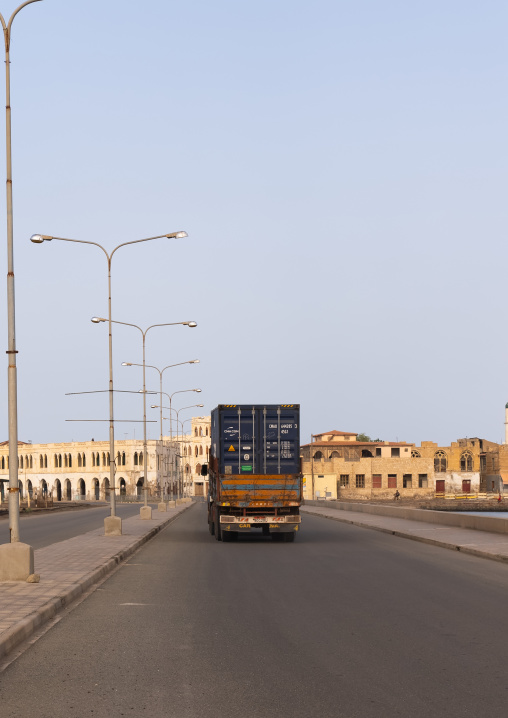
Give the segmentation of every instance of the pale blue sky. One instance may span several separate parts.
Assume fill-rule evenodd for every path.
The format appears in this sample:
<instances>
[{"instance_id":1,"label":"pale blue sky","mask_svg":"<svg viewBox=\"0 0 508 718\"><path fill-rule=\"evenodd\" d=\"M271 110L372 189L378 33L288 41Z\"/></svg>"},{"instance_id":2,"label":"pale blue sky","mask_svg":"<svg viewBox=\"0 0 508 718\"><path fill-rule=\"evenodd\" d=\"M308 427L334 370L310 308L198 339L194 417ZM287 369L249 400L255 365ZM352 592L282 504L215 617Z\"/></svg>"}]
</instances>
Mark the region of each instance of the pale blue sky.
<instances>
[{"instance_id":1,"label":"pale blue sky","mask_svg":"<svg viewBox=\"0 0 508 718\"><path fill-rule=\"evenodd\" d=\"M198 357L202 363L166 371L165 392L201 386L203 394L181 394L176 408L202 400L207 414L218 403L301 403L303 441L324 430L362 431L387 440L448 442L467 435L502 441L508 375L506 327L508 66L506 55L508 8L502 1L432 0L421 2L366 0L163 2L45 0L23 9L14 22L11 52L13 124L14 211L20 439L41 442L107 438L107 424L65 423L68 418L108 418L107 395L67 398L65 392L108 388L107 327L90 323L90 317L107 313L106 261L98 249L62 243L30 244L34 231L101 242L110 249L122 242L182 229L189 233L188 240L161 240L120 250L113 262L113 316L119 320L143 325L192 319L200 326L156 329L147 336L147 362L160 367ZM114 329L115 386L120 389L139 389L141 370L121 368L121 361L141 362L141 342L136 330ZM141 419L140 398L117 396L116 419ZM142 436L142 424L117 424L117 438ZM0 202L0 237L5 238L5 201ZM0 334L7 343L5 311L0 316ZM0 431L7 439L7 410L5 406ZM158 424L149 424L149 437L159 436ZM0 255L2 277L6 273L5 250ZM0 7L7 16L17 2ZM153 371L150 389L159 387Z\"/></svg>"}]
</instances>

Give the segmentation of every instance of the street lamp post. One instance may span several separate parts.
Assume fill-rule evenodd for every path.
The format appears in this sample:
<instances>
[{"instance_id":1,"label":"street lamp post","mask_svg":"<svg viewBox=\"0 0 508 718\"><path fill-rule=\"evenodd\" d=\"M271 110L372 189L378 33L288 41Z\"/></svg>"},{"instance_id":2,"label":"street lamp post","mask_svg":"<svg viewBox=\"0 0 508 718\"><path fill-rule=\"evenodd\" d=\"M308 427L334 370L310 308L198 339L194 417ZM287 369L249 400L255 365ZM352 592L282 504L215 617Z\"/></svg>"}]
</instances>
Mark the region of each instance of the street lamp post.
<instances>
[{"instance_id":1,"label":"street lamp post","mask_svg":"<svg viewBox=\"0 0 508 718\"><path fill-rule=\"evenodd\" d=\"M142 336L142 357L143 379L143 435L144 433L143 443L144 483L143 481L144 495L144 505L139 512L142 519L151 519L152 515L151 507L148 506L148 474L146 417L146 380L145 376L146 372L145 353L146 336L149 330L156 327L180 325L187 326L193 328L197 326L197 322L191 321L164 323L151 325L145 330L135 324L113 320L110 317L109 322L135 328L139 330ZM98 317L93 317L91 321L97 323L108 321L104 318Z\"/></svg>"},{"instance_id":2,"label":"street lamp post","mask_svg":"<svg viewBox=\"0 0 508 718\"><path fill-rule=\"evenodd\" d=\"M156 370L159 374L160 382L160 433L161 451L163 446L162 407L162 394L165 393L162 389L162 384L163 374L167 369L178 366L188 364L195 364L199 363L200 359L195 359L184 362L181 362L166 366L162 370L157 367L153 365L144 365L148 368L152 368ZM122 366L144 366L139 364L130 362L122 362ZM167 395L169 398L171 404L171 396ZM163 496L161 496L162 502L164 501ZM154 408L153 406L150 408ZM170 429L171 432L171 426Z\"/></svg>"},{"instance_id":3,"label":"street lamp post","mask_svg":"<svg viewBox=\"0 0 508 718\"><path fill-rule=\"evenodd\" d=\"M111 509L110 516L105 519L105 535L122 535L122 523L121 518L116 516L115 485L115 458L114 435L113 369L112 331L111 298L111 269L112 259L116 251L122 247L162 238L183 238L188 236L185 231L175 232L123 243L114 248L110 253L101 245L95 242L37 234L32 235L31 239L32 243L40 244L46 241L56 240L96 246L102 250L106 256L108 268L108 314L109 336L109 414L110 464L110 503Z\"/></svg>"},{"instance_id":4,"label":"street lamp post","mask_svg":"<svg viewBox=\"0 0 508 718\"><path fill-rule=\"evenodd\" d=\"M27 0L14 11L8 21L0 14L0 21L4 32L6 77L6 196L7 242L7 299L8 359L8 430L9 452L9 479L8 498L10 542L1 547L0 580L26 580L34 570L34 555L32 546L20 542L19 523L18 434L17 401L17 375L15 321L14 251L13 246L12 157L10 89L10 53L11 29L14 18L22 8L39 0Z\"/></svg>"}]
</instances>

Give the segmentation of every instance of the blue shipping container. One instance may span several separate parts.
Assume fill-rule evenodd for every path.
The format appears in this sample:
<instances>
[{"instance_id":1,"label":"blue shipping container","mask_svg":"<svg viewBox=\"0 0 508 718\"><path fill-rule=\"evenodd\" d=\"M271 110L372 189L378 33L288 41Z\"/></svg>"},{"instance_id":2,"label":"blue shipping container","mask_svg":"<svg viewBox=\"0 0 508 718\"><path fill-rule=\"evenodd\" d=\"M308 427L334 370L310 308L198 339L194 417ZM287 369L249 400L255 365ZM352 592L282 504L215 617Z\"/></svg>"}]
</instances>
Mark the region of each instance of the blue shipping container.
<instances>
[{"instance_id":1,"label":"blue shipping container","mask_svg":"<svg viewBox=\"0 0 508 718\"><path fill-rule=\"evenodd\" d=\"M299 435L299 405L261 405L220 405L211 412L211 455L218 460L219 473L226 475L248 474L261 475L286 474L298 474L300 470L299 452L300 448Z\"/></svg>"}]
</instances>

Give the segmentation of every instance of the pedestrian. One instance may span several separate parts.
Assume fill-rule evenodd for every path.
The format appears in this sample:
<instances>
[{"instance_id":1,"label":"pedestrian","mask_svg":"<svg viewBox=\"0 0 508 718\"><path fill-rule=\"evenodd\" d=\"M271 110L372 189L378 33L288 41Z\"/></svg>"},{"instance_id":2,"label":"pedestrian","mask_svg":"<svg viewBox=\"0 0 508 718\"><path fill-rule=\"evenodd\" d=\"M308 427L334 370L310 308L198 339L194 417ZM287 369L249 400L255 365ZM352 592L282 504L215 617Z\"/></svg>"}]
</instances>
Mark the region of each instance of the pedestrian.
<instances>
[{"instance_id":1,"label":"pedestrian","mask_svg":"<svg viewBox=\"0 0 508 718\"><path fill-rule=\"evenodd\" d=\"M499 504L502 500L502 497L500 492L499 491L498 499L497 500Z\"/></svg>"},{"instance_id":2,"label":"pedestrian","mask_svg":"<svg viewBox=\"0 0 508 718\"><path fill-rule=\"evenodd\" d=\"M394 495L394 500L396 501L400 499L400 494L398 490L399 489L397 489Z\"/></svg>"}]
</instances>

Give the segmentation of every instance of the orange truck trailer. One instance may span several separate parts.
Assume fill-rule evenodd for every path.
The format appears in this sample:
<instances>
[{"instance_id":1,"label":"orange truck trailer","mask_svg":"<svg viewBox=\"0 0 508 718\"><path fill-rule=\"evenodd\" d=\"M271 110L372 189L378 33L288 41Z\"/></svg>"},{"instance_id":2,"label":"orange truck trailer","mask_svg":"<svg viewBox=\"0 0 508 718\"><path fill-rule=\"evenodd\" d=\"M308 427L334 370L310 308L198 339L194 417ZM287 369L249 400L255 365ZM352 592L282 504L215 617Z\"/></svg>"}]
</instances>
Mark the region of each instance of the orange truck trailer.
<instances>
[{"instance_id":1,"label":"orange truck trailer","mask_svg":"<svg viewBox=\"0 0 508 718\"><path fill-rule=\"evenodd\" d=\"M293 541L301 523L300 508L302 501L302 478L299 453L299 405L243 405L220 405L211 412L211 448L208 469L208 521L210 533L219 541L228 541L237 539L240 533L251 533L254 529L271 536L274 541Z\"/></svg>"}]
</instances>

